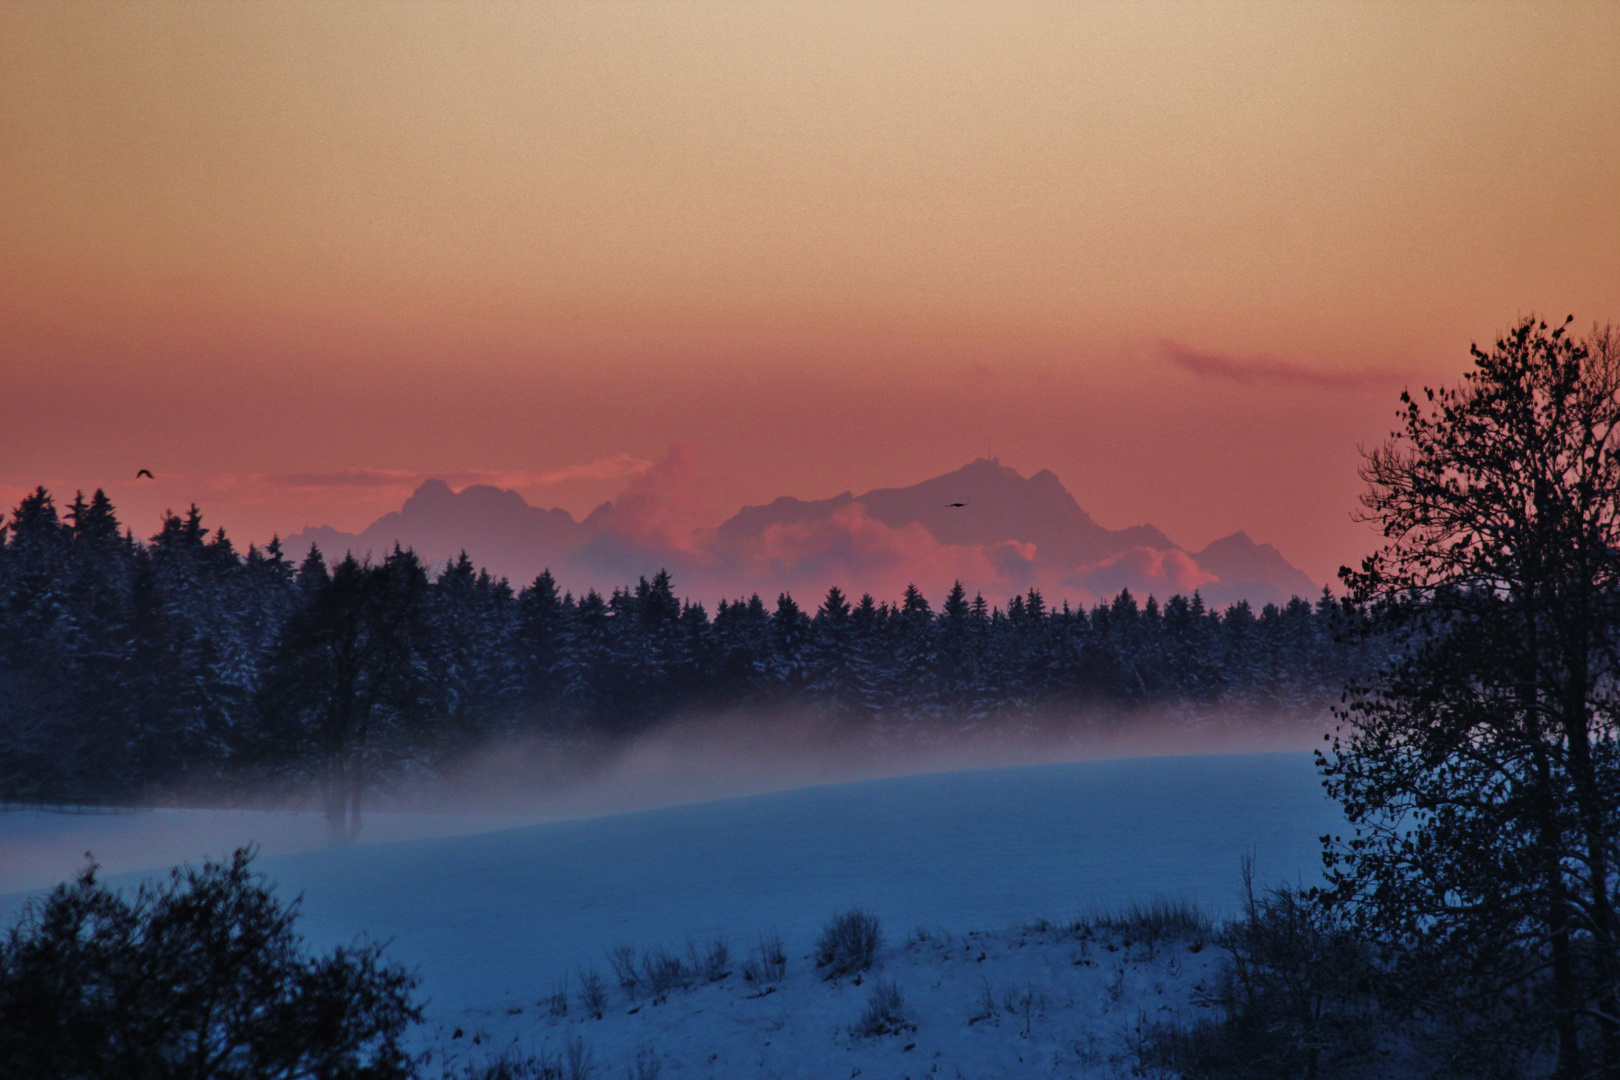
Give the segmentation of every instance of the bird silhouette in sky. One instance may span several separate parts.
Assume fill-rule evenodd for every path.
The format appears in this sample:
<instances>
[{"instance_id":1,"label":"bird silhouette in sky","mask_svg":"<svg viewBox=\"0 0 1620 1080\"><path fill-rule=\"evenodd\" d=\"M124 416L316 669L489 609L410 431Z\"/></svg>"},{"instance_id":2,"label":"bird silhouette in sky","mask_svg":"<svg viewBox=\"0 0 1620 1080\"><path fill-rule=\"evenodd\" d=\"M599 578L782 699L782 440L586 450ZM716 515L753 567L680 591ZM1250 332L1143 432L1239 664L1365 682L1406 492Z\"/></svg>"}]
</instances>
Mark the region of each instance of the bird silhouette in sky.
<instances>
[{"instance_id":1,"label":"bird silhouette in sky","mask_svg":"<svg viewBox=\"0 0 1620 1080\"><path fill-rule=\"evenodd\" d=\"M961 502L952 502L954 503L946 504L948 508L962 508L969 504Z\"/></svg>"},{"instance_id":2,"label":"bird silhouette in sky","mask_svg":"<svg viewBox=\"0 0 1620 1080\"><path fill-rule=\"evenodd\" d=\"M144 476L149 479L155 479L151 471L143 468L138 471L136 475L136 479L139 479Z\"/></svg>"}]
</instances>

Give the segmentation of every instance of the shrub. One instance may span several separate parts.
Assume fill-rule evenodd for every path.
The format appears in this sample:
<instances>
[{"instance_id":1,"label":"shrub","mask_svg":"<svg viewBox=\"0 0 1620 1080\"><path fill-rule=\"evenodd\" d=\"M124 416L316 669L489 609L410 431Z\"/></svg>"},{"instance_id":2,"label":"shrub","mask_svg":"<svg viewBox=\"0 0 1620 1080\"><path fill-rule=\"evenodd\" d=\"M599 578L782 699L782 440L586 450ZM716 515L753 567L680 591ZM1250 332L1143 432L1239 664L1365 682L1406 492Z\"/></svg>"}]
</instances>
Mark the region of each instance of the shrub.
<instances>
[{"instance_id":1,"label":"shrub","mask_svg":"<svg viewBox=\"0 0 1620 1080\"><path fill-rule=\"evenodd\" d=\"M873 986L862 1014L851 1032L860 1037L874 1037L897 1034L916 1029L906 1012L902 993L895 981L879 979Z\"/></svg>"},{"instance_id":2,"label":"shrub","mask_svg":"<svg viewBox=\"0 0 1620 1080\"><path fill-rule=\"evenodd\" d=\"M660 945L646 951L642 958L642 981L655 998L663 998L673 989L687 986L690 981L690 973L679 957Z\"/></svg>"},{"instance_id":3,"label":"shrub","mask_svg":"<svg viewBox=\"0 0 1620 1080\"><path fill-rule=\"evenodd\" d=\"M254 849L242 847L229 862L173 869L166 883L142 885L130 896L97 882L95 865L28 906L0 942L0 1056L7 1078L204 1075L218 1078L363 1076L377 1080L409 1077L414 1063L401 1046L402 1036L422 1015L412 996L417 978L384 958L382 945L361 942L312 956L295 930L298 903L281 904L261 877L250 872ZM210 1056L206 1072L190 1071L200 1047Z\"/></svg>"},{"instance_id":4,"label":"shrub","mask_svg":"<svg viewBox=\"0 0 1620 1080\"><path fill-rule=\"evenodd\" d=\"M640 976L638 972L636 950L633 945L618 945L608 951L607 957L619 986L629 1000L634 1000L640 984Z\"/></svg>"},{"instance_id":5,"label":"shrub","mask_svg":"<svg viewBox=\"0 0 1620 1080\"><path fill-rule=\"evenodd\" d=\"M588 1080L596 1074L594 1053L585 1043L582 1037L576 1036L568 1039L565 1043L562 1065L562 1080Z\"/></svg>"},{"instance_id":6,"label":"shrub","mask_svg":"<svg viewBox=\"0 0 1620 1080\"><path fill-rule=\"evenodd\" d=\"M1003 1000L1003 1008L1009 1015L1023 1019L1022 1035L1026 1038L1031 1037L1033 1018L1045 1010L1047 1002L1044 992L1037 990L1030 982L1021 992L1016 986L1007 988Z\"/></svg>"},{"instance_id":7,"label":"shrub","mask_svg":"<svg viewBox=\"0 0 1620 1080\"><path fill-rule=\"evenodd\" d=\"M649 1045L644 1045L637 1050L634 1060L627 1072L628 1080L657 1080L661 1074L661 1061L653 1047Z\"/></svg>"},{"instance_id":8,"label":"shrub","mask_svg":"<svg viewBox=\"0 0 1620 1080\"><path fill-rule=\"evenodd\" d=\"M869 969L882 945L882 937L879 918L867 909L853 909L834 916L825 924L816 946L816 967L825 970L825 977L829 979Z\"/></svg>"},{"instance_id":9,"label":"shrub","mask_svg":"<svg viewBox=\"0 0 1620 1080\"><path fill-rule=\"evenodd\" d=\"M585 1014L596 1019L603 1019L607 1005L607 985L599 971L593 967L581 973L579 978L578 1003Z\"/></svg>"},{"instance_id":10,"label":"shrub","mask_svg":"<svg viewBox=\"0 0 1620 1080\"><path fill-rule=\"evenodd\" d=\"M445 1080L451 1080L452 1076L457 1080L562 1080L564 1074L559 1056L544 1054L521 1056L515 1050L509 1049L499 1056L476 1063L470 1063L463 1066L459 1074L445 1073Z\"/></svg>"},{"instance_id":11,"label":"shrub","mask_svg":"<svg viewBox=\"0 0 1620 1080\"><path fill-rule=\"evenodd\" d=\"M706 948L701 949L690 938L687 943L688 963L693 976L708 982L716 982L726 977L729 973L730 950L728 942L723 938L717 937L712 940Z\"/></svg>"},{"instance_id":12,"label":"shrub","mask_svg":"<svg viewBox=\"0 0 1620 1080\"><path fill-rule=\"evenodd\" d=\"M784 943L779 932L760 935L759 943L743 966L743 976L745 980L761 984L776 983L785 978L787 960Z\"/></svg>"},{"instance_id":13,"label":"shrub","mask_svg":"<svg viewBox=\"0 0 1620 1080\"><path fill-rule=\"evenodd\" d=\"M567 1015L568 1009L568 980L566 974L555 982L552 993L542 998L540 1004L546 1008L550 1016L559 1018Z\"/></svg>"},{"instance_id":14,"label":"shrub","mask_svg":"<svg viewBox=\"0 0 1620 1080\"><path fill-rule=\"evenodd\" d=\"M1212 933L1213 927L1210 921L1193 902L1182 899L1157 897L1145 905L1134 902L1122 911L1099 919L1098 926L1123 933L1128 940L1141 942L1151 948L1166 940L1181 940L1202 941Z\"/></svg>"},{"instance_id":15,"label":"shrub","mask_svg":"<svg viewBox=\"0 0 1620 1080\"><path fill-rule=\"evenodd\" d=\"M996 998L994 990L988 978L983 977L980 995L976 1011L970 1017L967 1024L971 1025L983 1021L997 1021L1000 1013L1000 1006Z\"/></svg>"},{"instance_id":16,"label":"shrub","mask_svg":"<svg viewBox=\"0 0 1620 1080\"><path fill-rule=\"evenodd\" d=\"M1257 893L1250 859L1243 864L1244 914L1220 931L1219 940L1227 955L1206 1003L1218 1009L1218 1017L1184 1029L1170 1025L1156 1029L1149 1039L1147 1060L1192 1078L1351 1077L1362 1075L1385 1022L1371 988L1375 969L1367 945L1342 916L1307 893L1283 887ZM1408 1074L1397 1068L1390 1075Z\"/></svg>"}]
</instances>

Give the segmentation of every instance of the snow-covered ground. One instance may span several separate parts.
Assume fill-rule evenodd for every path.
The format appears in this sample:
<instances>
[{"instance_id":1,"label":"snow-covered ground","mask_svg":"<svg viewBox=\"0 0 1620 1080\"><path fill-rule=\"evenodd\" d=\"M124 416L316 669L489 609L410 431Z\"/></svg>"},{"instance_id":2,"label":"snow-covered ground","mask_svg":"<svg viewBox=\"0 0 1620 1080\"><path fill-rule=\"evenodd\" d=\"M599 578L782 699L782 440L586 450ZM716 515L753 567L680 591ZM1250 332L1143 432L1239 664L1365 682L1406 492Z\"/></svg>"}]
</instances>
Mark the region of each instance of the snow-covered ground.
<instances>
[{"instance_id":1,"label":"snow-covered ground","mask_svg":"<svg viewBox=\"0 0 1620 1080\"><path fill-rule=\"evenodd\" d=\"M1139 1074L1143 1038L1155 1023L1196 1020L1195 988L1212 984L1221 954L1204 933L1175 934L1154 942L1123 928L1038 923L995 931L958 933L919 927L882 950L872 971L827 981L809 957L792 956L779 983L746 980L738 963L657 996L644 987L631 994L614 984L599 1015L584 1005L579 978L556 982L527 1002L498 1009L463 1010L437 1020L428 1032L429 1076L465 1076L467 1068L504 1057L549 1066L558 1076L727 1078L924 1077L1120 1077ZM869 1028L862 1021L875 992L887 982L901 993L901 1014Z\"/></svg>"},{"instance_id":2,"label":"snow-covered ground","mask_svg":"<svg viewBox=\"0 0 1620 1080\"><path fill-rule=\"evenodd\" d=\"M616 1076L645 1044L664 1056L667 1075L922 1075L960 1065L963 1075L1015 1075L1022 1046L1060 1075L1085 1075L1082 1029L1104 1040L1159 1002L1182 1003L1209 952L1165 950L1151 958L1018 930L1037 918L1068 921L1160 895L1194 900L1218 916L1236 901L1241 857L1253 852L1263 880L1313 878L1319 869L1319 835L1339 829L1342 819L1322 792L1309 755L1293 753L1130 759L966 771L832 785L626 814L370 844L346 850L267 849L258 865L286 895L304 895L303 931L320 946L365 934L392 940L391 954L421 971L434 1031L488 1032L494 1042L555 1043L577 1033ZM560 981L592 967L606 971L605 953L616 945L683 947L723 936L737 953L771 931L783 935L790 973L778 992L756 1000L733 978L599 1021L552 1017L535 1004ZM918 1017L915 1039L853 1040L843 1031L864 1004L866 988L819 981L803 958L828 915L857 905L873 909L891 936L880 976L897 979ZM215 816L209 834L171 840L151 865L226 853L236 842L263 838L276 820ZM1009 1021L966 1023L988 977L993 995L1016 987L1039 992L1046 1004L1028 1039L1006 1040ZM21 815L0 815L0 853L9 864L15 835L44 836ZM80 822L60 834L70 870L89 843ZM22 897L0 897L0 918L9 919ZM902 946L915 927L928 928L929 940ZM136 815L150 827L185 816ZM940 1039L954 1025L967 1032L947 1047ZM701 1060L707 1043L730 1064Z\"/></svg>"}]
</instances>

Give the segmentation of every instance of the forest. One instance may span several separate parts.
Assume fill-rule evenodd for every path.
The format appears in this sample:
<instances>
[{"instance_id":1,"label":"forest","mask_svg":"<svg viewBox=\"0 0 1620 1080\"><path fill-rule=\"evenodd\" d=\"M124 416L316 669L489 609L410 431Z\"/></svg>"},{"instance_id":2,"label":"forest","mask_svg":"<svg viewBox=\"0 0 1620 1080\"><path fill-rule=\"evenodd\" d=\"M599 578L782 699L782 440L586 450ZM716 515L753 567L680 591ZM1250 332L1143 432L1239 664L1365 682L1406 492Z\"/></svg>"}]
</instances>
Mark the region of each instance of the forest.
<instances>
[{"instance_id":1,"label":"forest","mask_svg":"<svg viewBox=\"0 0 1620 1080\"><path fill-rule=\"evenodd\" d=\"M425 776L492 738L515 736L598 743L631 737L670 718L787 702L851 725L927 728L1052 718L1127 725L1150 710L1296 717L1324 715L1346 680L1365 665L1368 645L1351 632L1356 616L1329 594L1283 606L1208 608L1198 595L1139 599L1126 592L1089 610L1047 603L1036 590L995 605L956 586L937 608L914 588L896 602L847 597L834 587L812 611L784 593L771 604L756 595L707 608L679 597L665 572L604 594L562 592L548 571L520 589L475 567L466 556L435 567L398 548L381 560L330 559L315 549L292 557L276 542L239 552L222 530L207 530L197 508L167 518L148 541L134 537L101 491L61 507L43 487L24 498L0 531L0 791L10 801L97 803L158 802L235 788L244 777L286 791L318 784L331 802L356 800L380 778L413 771Z\"/></svg>"}]
</instances>

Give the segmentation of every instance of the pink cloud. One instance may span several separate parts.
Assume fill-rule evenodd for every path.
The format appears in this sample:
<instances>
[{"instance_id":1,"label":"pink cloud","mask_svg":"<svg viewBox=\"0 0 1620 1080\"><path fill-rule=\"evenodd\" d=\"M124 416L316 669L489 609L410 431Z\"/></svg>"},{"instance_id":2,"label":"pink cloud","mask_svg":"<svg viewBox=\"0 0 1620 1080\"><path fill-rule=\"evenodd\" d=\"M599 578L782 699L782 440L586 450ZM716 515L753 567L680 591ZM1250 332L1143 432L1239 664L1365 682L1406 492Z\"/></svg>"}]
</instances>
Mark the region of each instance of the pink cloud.
<instances>
[{"instance_id":1,"label":"pink cloud","mask_svg":"<svg viewBox=\"0 0 1620 1080\"><path fill-rule=\"evenodd\" d=\"M609 527L615 535L638 546L691 556L704 555L699 536L717 519L708 485L697 468L690 446L677 444L655 463L633 474L622 492L613 502Z\"/></svg>"},{"instance_id":2,"label":"pink cloud","mask_svg":"<svg viewBox=\"0 0 1620 1080\"><path fill-rule=\"evenodd\" d=\"M1199 566L1188 553L1179 549L1164 550L1147 547L1135 547L1077 569L1065 579L1065 584L1079 586L1098 598L1115 595L1123 588L1152 592L1162 596L1178 593L1188 594L1204 585L1219 581L1218 577Z\"/></svg>"},{"instance_id":3,"label":"pink cloud","mask_svg":"<svg viewBox=\"0 0 1620 1080\"><path fill-rule=\"evenodd\" d=\"M506 488L549 486L573 480L608 480L639 477L653 468L654 463L623 452L603 459L546 470L502 470L458 469L427 472L366 468L280 473L160 473L156 480L200 483L213 490L228 491L259 489L304 492L340 489L382 489L411 493L427 479L440 479L457 489L477 484Z\"/></svg>"},{"instance_id":4,"label":"pink cloud","mask_svg":"<svg viewBox=\"0 0 1620 1080\"><path fill-rule=\"evenodd\" d=\"M276 474L243 474L217 478L228 485L252 484L297 490L329 488L387 488L412 489L427 477L422 474L401 471L357 468L331 471Z\"/></svg>"},{"instance_id":5,"label":"pink cloud","mask_svg":"<svg viewBox=\"0 0 1620 1080\"><path fill-rule=\"evenodd\" d=\"M1275 360L1265 357L1241 358L1193 348L1162 338L1158 344L1164 355L1174 363L1202 377L1223 379L1245 385L1263 383L1312 386L1327 389L1358 389L1404 382L1406 375L1383 369L1366 369L1358 371L1326 371L1291 362Z\"/></svg>"},{"instance_id":6,"label":"pink cloud","mask_svg":"<svg viewBox=\"0 0 1620 1080\"><path fill-rule=\"evenodd\" d=\"M606 480L640 476L654 467L654 462L621 453L610 457L587 463L567 466L541 473L514 473L500 474L514 478L508 481L509 486L547 486L572 480Z\"/></svg>"},{"instance_id":7,"label":"pink cloud","mask_svg":"<svg viewBox=\"0 0 1620 1080\"><path fill-rule=\"evenodd\" d=\"M914 522L897 528L871 518L863 504L852 503L814 521L768 526L748 555L744 571L752 579L790 583L800 592L820 591L833 583L850 593L870 592L881 598L895 598L913 583L936 601L959 579L973 589L991 590L1018 586L1005 572L1032 558L1035 546L1008 542L992 546L943 544L924 526Z\"/></svg>"}]
</instances>

